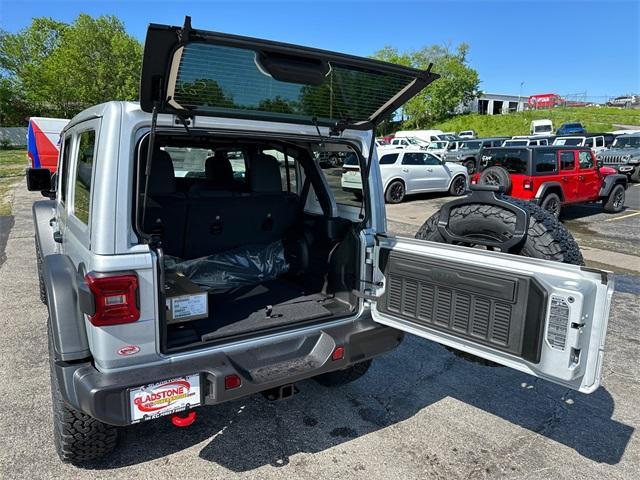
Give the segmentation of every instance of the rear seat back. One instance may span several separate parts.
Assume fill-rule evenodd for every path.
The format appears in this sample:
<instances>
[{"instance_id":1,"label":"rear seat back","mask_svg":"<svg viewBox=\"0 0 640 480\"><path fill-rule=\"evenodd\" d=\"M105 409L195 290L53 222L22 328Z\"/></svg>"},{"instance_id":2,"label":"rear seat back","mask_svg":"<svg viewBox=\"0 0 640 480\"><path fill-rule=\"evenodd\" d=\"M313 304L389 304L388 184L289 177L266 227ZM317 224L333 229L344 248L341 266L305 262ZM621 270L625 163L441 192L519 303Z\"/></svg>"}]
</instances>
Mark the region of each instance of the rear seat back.
<instances>
[{"instance_id":1,"label":"rear seat back","mask_svg":"<svg viewBox=\"0 0 640 480\"><path fill-rule=\"evenodd\" d=\"M148 192L146 210L142 227L145 233L159 235L162 240L163 249L166 254L180 257L183 253L184 238L187 212L187 202L186 195L176 191L176 183L174 169L170 155L166 151L159 150L153 155L148 185Z\"/></svg>"},{"instance_id":2,"label":"rear seat back","mask_svg":"<svg viewBox=\"0 0 640 480\"><path fill-rule=\"evenodd\" d=\"M249 171L249 183L252 193L243 193L231 191L211 191L203 190L190 192L185 241L184 258L191 259L205 256L247 244L264 244L283 239L295 224L300 212L297 195L283 192L280 167L276 158L268 155L260 155L252 161Z\"/></svg>"}]
</instances>

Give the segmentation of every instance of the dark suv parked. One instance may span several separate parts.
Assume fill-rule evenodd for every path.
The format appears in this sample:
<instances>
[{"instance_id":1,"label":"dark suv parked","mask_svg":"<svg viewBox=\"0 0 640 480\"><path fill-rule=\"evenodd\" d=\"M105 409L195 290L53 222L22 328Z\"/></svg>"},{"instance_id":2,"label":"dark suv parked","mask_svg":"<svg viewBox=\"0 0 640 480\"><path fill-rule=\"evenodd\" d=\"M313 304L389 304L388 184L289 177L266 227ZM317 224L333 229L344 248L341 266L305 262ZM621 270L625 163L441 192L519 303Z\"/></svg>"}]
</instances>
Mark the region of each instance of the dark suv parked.
<instances>
[{"instance_id":1,"label":"dark suv parked","mask_svg":"<svg viewBox=\"0 0 640 480\"><path fill-rule=\"evenodd\" d=\"M443 159L447 162L455 162L462 163L467 169L470 175L475 173L477 163L480 157L480 153L483 148L492 147L500 147L504 141L511 137L494 137L492 138L483 138L464 141L457 150L445 154Z\"/></svg>"}]
</instances>

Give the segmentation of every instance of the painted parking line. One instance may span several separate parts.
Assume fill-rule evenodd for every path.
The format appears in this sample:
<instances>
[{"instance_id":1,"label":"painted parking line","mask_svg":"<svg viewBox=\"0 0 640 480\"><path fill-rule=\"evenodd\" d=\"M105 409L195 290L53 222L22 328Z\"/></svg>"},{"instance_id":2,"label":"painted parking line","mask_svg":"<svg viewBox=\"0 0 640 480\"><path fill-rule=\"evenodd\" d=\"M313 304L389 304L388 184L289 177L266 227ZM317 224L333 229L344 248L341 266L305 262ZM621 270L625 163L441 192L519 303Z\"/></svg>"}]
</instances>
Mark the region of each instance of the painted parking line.
<instances>
[{"instance_id":1,"label":"painted parking line","mask_svg":"<svg viewBox=\"0 0 640 480\"><path fill-rule=\"evenodd\" d=\"M635 213L632 213L625 215L605 220L606 221L608 222L611 221L619 220L635 216L640 215L640 212L636 211Z\"/></svg>"}]
</instances>

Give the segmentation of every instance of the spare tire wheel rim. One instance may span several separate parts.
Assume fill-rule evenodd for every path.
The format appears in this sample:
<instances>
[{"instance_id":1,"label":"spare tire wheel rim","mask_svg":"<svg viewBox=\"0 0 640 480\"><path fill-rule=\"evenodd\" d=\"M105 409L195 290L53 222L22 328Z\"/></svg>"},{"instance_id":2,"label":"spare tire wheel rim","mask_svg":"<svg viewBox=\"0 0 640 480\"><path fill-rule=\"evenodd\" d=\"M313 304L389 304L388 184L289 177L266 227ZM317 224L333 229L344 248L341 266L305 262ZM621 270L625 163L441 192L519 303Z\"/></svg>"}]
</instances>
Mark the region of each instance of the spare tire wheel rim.
<instances>
[{"instance_id":1,"label":"spare tire wheel rim","mask_svg":"<svg viewBox=\"0 0 640 480\"><path fill-rule=\"evenodd\" d=\"M487 173L484 177L484 183L488 185L494 185L498 186L502 185L500 176L497 174L493 172L487 172Z\"/></svg>"}]
</instances>

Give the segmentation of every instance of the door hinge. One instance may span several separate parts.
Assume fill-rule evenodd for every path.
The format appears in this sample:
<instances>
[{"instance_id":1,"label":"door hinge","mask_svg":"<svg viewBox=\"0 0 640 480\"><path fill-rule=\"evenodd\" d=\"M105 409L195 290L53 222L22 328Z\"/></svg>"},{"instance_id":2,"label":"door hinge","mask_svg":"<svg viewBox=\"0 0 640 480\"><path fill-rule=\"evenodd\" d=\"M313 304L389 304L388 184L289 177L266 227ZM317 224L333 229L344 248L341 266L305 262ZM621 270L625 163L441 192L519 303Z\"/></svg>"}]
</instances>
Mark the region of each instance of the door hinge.
<instances>
[{"instance_id":1,"label":"door hinge","mask_svg":"<svg viewBox=\"0 0 640 480\"><path fill-rule=\"evenodd\" d=\"M363 299L367 301L376 301L380 298L369 289L365 289L364 291L355 290L355 288L352 292L352 293L355 297Z\"/></svg>"}]
</instances>

